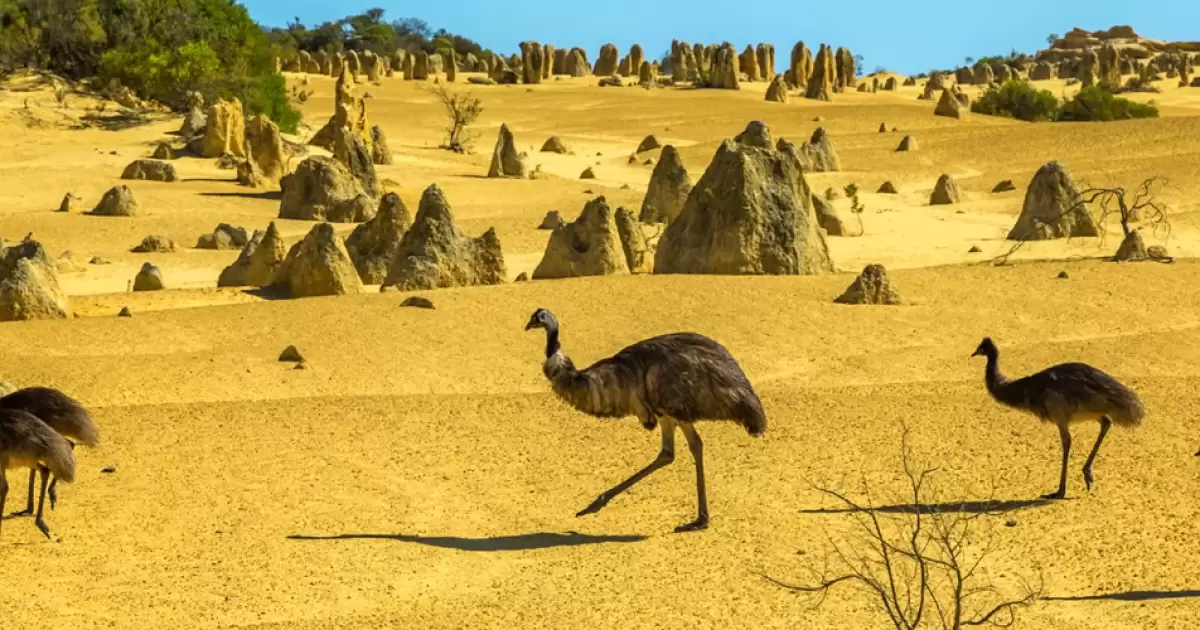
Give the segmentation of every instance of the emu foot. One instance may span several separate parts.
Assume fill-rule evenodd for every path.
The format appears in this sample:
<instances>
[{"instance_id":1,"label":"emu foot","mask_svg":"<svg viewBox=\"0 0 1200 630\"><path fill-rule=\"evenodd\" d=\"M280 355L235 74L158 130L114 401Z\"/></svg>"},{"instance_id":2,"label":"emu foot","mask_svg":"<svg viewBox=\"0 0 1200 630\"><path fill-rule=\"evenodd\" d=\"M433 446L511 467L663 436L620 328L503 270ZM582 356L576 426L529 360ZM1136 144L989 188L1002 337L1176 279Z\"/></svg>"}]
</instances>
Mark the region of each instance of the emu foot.
<instances>
[{"instance_id":1,"label":"emu foot","mask_svg":"<svg viewBox=\"0 0 1200 630\"><path fill-rule=\"evenodd\" d=\"M1044 500L1060 500L1065 499L1066 495L1065 488L1061 488L1054 492L1042 495L1040 498Z\"/></svg>"},{"instance_id":2,"label":"emu foot","mask_svg":"<svg viewBox=\"0 0 1200 630\"><path fill-rule=\"evenodd\" d=\"M1088 491L1090 492L1094 483L1094 479L1091 468L1083 468L1083 475L1086 485Z\"/></svg>"},{"instance_id":3,"label":"emu foot","mask_svg":"<svg viewBox=\"0 0 1200 630\"><path fill-rule=\"evenodd\" d=\"M707 529L709 524L709 519L707 515L701 515L695 520L676 527L674 531L676 533L699 531Z\"/></svg>"},{"instance_id":4,"label":"emu foot","mask_svg":"<svg viewBox=\"0 0 1200 630\"><path fill-rule=\"evenodd\" d=\"M47 525L43 519L39 518L34 522L39 530L49 539L51 539L51 534L49 529Z\"/></svg>"},{"instance_id":5,"label":"emu foot","mask_svg":"<svg viewBox=\"0 0 1200 630\"><path fill-rule=\"evenodd\" d=\"M603 493L595 500L581 511L577 512L576 517L580 517L598 512L607 505L612 498L612 496L607 493Z\"/></svg>"}]
</instances>

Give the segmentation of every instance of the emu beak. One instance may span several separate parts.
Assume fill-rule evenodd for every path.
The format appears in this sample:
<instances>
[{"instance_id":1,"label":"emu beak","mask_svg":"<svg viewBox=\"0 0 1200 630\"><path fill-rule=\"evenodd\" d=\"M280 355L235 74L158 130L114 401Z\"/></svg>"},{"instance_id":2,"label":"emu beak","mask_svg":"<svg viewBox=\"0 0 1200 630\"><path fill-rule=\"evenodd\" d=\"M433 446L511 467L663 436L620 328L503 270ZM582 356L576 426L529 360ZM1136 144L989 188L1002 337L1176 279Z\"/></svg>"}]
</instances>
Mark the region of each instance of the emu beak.
<instances>
[{"instance_id":1,"label":"emu beak","mask_svg":"<svg viewBox=\"0 0 1200 630\"><path fill-rule=\"evenodd\" d=\"M525 331L529 331L538 328L540 324L537 319L531 319L526 325L524 329Z\"/></svg>"},{"instance_id":2,"label":"emu beak","mask_svg":"<svg viewBox=\"0 0 1200 630\"><path fill-rule=\"evenodd\" d=\"M973 357L982 356L983 352L979 349L978 349L971 355L972 359Z\"/></svg>"}]
</instances>

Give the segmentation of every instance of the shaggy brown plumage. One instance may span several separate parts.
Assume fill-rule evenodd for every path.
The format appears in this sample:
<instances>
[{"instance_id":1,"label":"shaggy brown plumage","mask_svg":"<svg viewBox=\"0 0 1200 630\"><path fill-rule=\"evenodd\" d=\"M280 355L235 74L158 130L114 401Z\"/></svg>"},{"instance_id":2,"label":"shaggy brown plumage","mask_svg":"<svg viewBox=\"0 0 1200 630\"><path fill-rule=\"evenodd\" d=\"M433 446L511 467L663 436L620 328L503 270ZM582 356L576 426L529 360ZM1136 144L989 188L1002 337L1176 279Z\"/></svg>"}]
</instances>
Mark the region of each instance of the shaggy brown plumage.
<instances>
[{"instance_id":1,"label":"shaggy brown plumage","mask_svg":"<svg viewBox=\"0 0 1200 630\"><path fill-rule=\"evenodd\" d=\"M1081 363L1060 364L1023 378L1010 380L1001 374L998 365L999 350L990 338L984 338L973 355L987 357L985 377L986 386L992 397L1003 405L1030 413L1043 421L1055 424L1059 429L1063 454L1059 488L1043 497L1049 499L1065 498L1067 467L1071 445L1070 424L1082 422L1100 422L1100 434L1082 470L1089 492L1093 483L1092 467L1098 450L1112 424L1132 428L1140 426L1145 414L1142 403L1136 394L1111 376L1094 367Z\"/></svg>"},{"instance_id":2,"label":"shaggy brown plumage","mask_svg":"<svg viewBox=\"0 0 1200 630\"><path fill-rule=\"evenodd\" d=\"M0 409L18 410L34 415L66 439L73 449L76 443L93 448L99 444L99 435L98 430L88 411L77 401L56 389L40 387L20 389L0 398ZM28 490L27 506L22 515L32 514L34 509L34 487L37 470L31 469ZM57 475L55 475L48 487L43 487L43 492L48 492L52 509L57 505Z\"/></svg>"},{"instance_id":3,"label":"shaggy brown plumage","mask_svg":"<svg viewBox=\"0 0 1200 630\"><path fill-rule=\"evenodd\" d=\"M4 471L17 468L37 469L41 471L43 490L50 474L69 483L75 479L75 458L69 442L37 417L24 411L0 408L0 513L2 515L8 492L8 485ZM42 517L42 511L40 505L35 523L48 538L50 532Z\"/></svg>"},{"instance_id":4,"label":"shaggy brown plumage","mask_svg":"<svg viewBox=\"0 0 1200 630\"><path fill-rule=\"evenodd\" d=\"M612 418L637 416L645 428L652 430L662 422L662 448L656 460L629 479L604 493L578 515L593 514L615 497L654 471L672 462L674 458L674 433L676 424L684 434L696 465L699 514L697 520L679 527L678 532L707 527L708 517L702 457L702 443L693 423L705 420L732 420L743 426L753 436L762 435L766 428L766 420L760 400L738 363L722 345L707 337L694 333L678 333L659 336L636 343L580 371L560 349L558 322L548 310L538 309L531 318L525 330L546 329L546 357L543 370L557 395L578 410L597 417Z\"/></svg>"}]
</instances>

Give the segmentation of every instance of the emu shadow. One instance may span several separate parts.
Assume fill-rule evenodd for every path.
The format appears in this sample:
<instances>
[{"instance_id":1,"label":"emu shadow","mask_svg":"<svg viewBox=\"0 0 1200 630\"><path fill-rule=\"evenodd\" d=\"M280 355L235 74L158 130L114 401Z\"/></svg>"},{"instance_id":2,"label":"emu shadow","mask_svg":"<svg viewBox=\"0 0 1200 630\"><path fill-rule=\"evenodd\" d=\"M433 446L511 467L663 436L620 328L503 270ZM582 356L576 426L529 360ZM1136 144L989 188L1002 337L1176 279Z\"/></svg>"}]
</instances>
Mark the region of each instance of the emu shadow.
<instances>
[{"instance_id":1,"label":"emu shadow","mask_svg":"<svg viewBox=\"0 0 1200 630\"><path fill-rule=\"evenodd\" d=\"M865 508L861 510L847 507L839 508L824 508L800 510L805 514L848 514L862 511L889 514L951 514L955 513L966 514L1000 514L1051 505L1057 501L1047 499L1033 499L1029 500L992 500L949 502L934 504L902 504Z\"/></svg>"},{"instance_id":2,"label":"emu shadow","mask_svg":"<svg viewBox=\"0 0 1200 630\"><path fill-rule=\"evenodd\" d=\"M119 112L108 115L89 113L80 118L76 128L80 129L97 128L107 131L122 131L147 125L154 121L147 115L131 112Z\"/></svg>"},{"instance_id":3,"label":"emu shadow","mask_svg":"<svg viewBox=\"0 0 1200 630\"><path fill-rule=\"evenodd\" d=\"M647 540L645 535L590 535L572 531L564 533L543 532L517 535L475 538L443 536L424 536L397 534L345 534L325 536L291 535L286 538L293 540L318 541L349 540L389 540L454 550L477 552L519 551L613 543L633 543Z\"/></svg>"},{"instance_id":4,"label":"emu shadow","mask_svg":"<svg viewBox=\"0 0 1200 630\"><path fill-rule=\"evenodd\" d=\"M219 197L232 197L278 201L282 200L282 191L264 191L262 192L204 192L198 193L202 196ZM183 181L200 181L230 183L237 181L233 179L197 179L189 179Z\"/></svg>"},{"instance_id":5,"label":"emu shadow","mask_svg":"<svg viewBox=\"0 0 1200 630\"><path fill-rule=\"evenodd\" d=\"M1049 601L1101 601L1105 600L1114 601L1139 602L1149 601L1194 598L1200 598L1200 590L1159 591L1139 590L1104 594L1060 597L1048 596L1039 599Z\"/></svg>"}]
</instances>

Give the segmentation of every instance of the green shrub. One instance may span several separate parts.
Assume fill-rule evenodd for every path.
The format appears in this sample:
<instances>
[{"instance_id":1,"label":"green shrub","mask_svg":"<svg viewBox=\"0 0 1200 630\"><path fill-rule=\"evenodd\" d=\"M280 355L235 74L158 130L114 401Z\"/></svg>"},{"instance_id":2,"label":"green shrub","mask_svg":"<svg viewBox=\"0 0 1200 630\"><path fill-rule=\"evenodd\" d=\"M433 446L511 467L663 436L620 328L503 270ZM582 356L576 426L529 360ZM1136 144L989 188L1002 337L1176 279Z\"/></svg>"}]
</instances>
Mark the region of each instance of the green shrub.
<instances>
[{"instance_id":1,"label":"green shrub","mask_svg":"<svg viewBox=\"0 0 1200 630\"><path fill-rule=\"evenodd\" d=\"M1124 98L1118 97L1109 91L1097 86L1083 87L1074 98L1063 104L1059 117L1061 121L1109 121L1142 118L1157 118L1159 114L1158 110L1154 105L1137 103Z\"/></svg>"},{"instance_id":2,"label":"green shrub","mask_svg":"<svg viewBox=\"0 0 1200 630\"><path fill-rule=\"evenodd\" d=\"M1010 80L999 86L989 87L980 99L971 105L972 112L988 115L1008 117L1031 122L1051 121L1056 119L1058 108L1058 101L1051 92L1037 89L1024 80Z\"/></svg>"}]
</instances>

